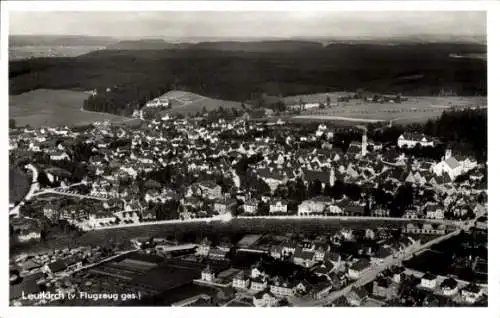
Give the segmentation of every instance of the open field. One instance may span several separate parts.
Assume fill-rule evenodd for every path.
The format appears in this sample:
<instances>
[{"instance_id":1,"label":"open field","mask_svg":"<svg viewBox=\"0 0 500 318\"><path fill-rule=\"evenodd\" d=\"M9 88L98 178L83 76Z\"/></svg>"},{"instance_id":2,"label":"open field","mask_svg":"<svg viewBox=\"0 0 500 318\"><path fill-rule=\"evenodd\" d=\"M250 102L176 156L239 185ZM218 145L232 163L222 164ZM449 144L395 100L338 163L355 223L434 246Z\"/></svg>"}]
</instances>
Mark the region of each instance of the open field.
<instances>
[{"instance_id":1,"label":"open field","mask_svg":"<svg viewBox=\"0 0 500 318\"><path fill-rule=\"evenodd\" d=\"M93 51L106 49L104 46L89 46L85 45L75 46L43 46L33 45L31 46L19 46L9 47L9 60L19 60L32 58L49 57L75 57L81 55L86 54Z\"/></svg>"},{"instance_id":2,"label":"open field","mask_svg":"<svg viewBox=\"0 0 500 318\"><path fill-rule=\"evenodd\" d=\"M242 108L240 102L216 99L203 96L186 91L172 90L158 97L161 98L168 98L171 104L172 108L161 111L162 117L165 113L189 115L189 114L193 115L204 110L209 111L216 110L221 107L224 109L234 109L241 110Z\"/></svg>"},{"instance_id":3,"label":"open field","mask_svg":"<svg viewBox=\"0 0 500 318\"><path fill-rule=\"evenodd\" d=\"M33 91L28 92L18 95L13 95L9 96L9 117L15 119L17 126L21 126L30 125L31 127L54 126L61 126L65 125L70 126L83 125L98 121L108 120L112 122L121 122L129 118L105 113L98 113L81 110L84 100L88 97L87 93L68 90L37 89Z\"/></svg>"},{"instance_id":4,"label":"open field","mask_svg":"<svg viewBox=\"0 0 500 318\"><path fill-rule=\"evenodd\" d=\"M172 108L167 112L177 114L182 114L186 115L190 113L194 114L198 112L202 112L204 108L208 111L219 109L220 106L225 109L229 109L234 108L239 110L242 109L240 102L223 100L205 97L200 95L184 91L180 91L171 91L161 96L168 98L173 101Z\"/></svg>"},{"instance_id":5,"label":"open field","mask_svg":"<svg viewBox=\"0 0 500 318\"><path fill-rule=\"evenodd\" d=\"M292 106L295 100L302 98L305 103L311 102L312 103L321 102L325 103L326 95L330 96L332 100L330 108L321 109L316 108L302 112L301 115L293 117L296 119L307 120L331 120L357 122L372 122L393 120L393 122L402 123L411 123L424 122L430 119L439 117L444 110L454 107L464 108L471 107L485 107L487 104L487 98L482 96L456 97L437 97L427 96L409 97L407 101L400 104L390 103L370 103L359 100L338 103L336 100L338 93L316 94L288 97L288 101Z\"/></svg>"}]
</instances>

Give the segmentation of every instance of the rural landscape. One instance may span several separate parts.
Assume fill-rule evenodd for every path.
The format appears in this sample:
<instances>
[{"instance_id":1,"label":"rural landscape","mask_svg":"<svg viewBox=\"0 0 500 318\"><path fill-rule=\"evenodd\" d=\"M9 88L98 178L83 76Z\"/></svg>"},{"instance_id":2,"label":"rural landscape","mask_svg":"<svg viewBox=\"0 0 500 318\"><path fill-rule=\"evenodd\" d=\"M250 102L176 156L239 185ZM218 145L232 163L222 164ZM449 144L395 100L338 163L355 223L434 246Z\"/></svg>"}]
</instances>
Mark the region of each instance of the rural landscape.
<instances>
[{"instance_id":1,"label":"rural landscape","mask_svg":"<svg viewBox=\"0 0 500 318\"><path fill-rule=\"evenodd\" d=\"M373 12L316 12L313 19L286 12L259 12L259 23L241 23L257 13L241 12L127 12L43 12L36 17L54 22L75 34L59 34L49 23L40 35L29 23L34 17L29 11L12 14L9 38L9 306L325 307L488 307L488 192L486 15L482 12L403 13Z\"/></svg>"}]
</instances>

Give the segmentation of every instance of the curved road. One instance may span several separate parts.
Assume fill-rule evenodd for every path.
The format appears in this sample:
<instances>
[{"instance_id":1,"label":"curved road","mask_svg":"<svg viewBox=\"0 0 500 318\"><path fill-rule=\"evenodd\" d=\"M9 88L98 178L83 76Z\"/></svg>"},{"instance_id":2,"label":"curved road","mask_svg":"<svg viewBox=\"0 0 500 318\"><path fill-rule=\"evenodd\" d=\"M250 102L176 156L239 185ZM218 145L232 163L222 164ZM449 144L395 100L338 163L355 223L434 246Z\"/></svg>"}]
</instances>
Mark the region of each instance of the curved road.
<instances>
[{"instance_id":1,"label":"curved road","mask_svg":"<svg viewBox=\"0 0 500 318\"><path fill-rule=\"evenodd\" d=\"M367 272L362 275L359 279L340 290L332 292L324 298L315 300L298 301L295 306L305 306L309 307L314 306L326 306L332 304L337 299L342 296L347 296L353 287L360 287L376 279L377 275L386 269L398 264L405 260L410 259L413 255L428 249L432 246L459 234L461 230L468 231L482 214L476 216L475 220L467 222L462 222L460 227L456 230L445 235L436 238L421 245L411 245L404 251L395 255L391 255L384 259L383 263L379 265L372 265Z\"/></svg>"},{"instance_id":2,"label":"curved road","mask_svg":"<svg viewBox=\"0 0 500 318\"><path fill-rule=\"evenodd\" d=\"M26 201L31 199L34 195L35 197L35 192L39 190L38 177L39 174L37 169L31 164L29 164L24 167L32 171L32 182L30 188L28 192L23 199L23 200L20 201L18 205L13 208L9 211L9 215L13 215L14 216L19 217L20 213L20 208L24 205Z\"/></svg>"}]
</instances>

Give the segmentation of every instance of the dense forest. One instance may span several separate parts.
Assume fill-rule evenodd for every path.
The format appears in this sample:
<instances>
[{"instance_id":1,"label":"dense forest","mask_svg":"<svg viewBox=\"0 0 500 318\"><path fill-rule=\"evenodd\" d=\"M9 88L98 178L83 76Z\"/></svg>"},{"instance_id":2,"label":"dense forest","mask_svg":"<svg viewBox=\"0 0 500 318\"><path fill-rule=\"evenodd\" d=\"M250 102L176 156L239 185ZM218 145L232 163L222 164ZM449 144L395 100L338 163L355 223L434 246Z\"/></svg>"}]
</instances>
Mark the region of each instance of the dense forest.
<instances>
[{"instance_id":1,"label":"dense forest","mask_svg":"<svg viewBox=\"0 0 500 318\"><path fill-rule=\"evenodd\" d=\"M470 109L461 111L444 111L439 118L429 120L424 124L415 124L400 126L394 126L388 129L380 130L370 127L369 137L378 142L394 142L404 132L412 131L418 133L423 133L429 136L437 136L442 143L432 148L427 148L417 147L410 149L402 149L409 155L428 158L438 160L443 156L445 145L451 146L454 151L463 154L472 155L478 160L483 162L487 160L487 109L474 110Z\"/></svg>"},{"instance_id":2,"label":"dense forest","mask_svg":"<svg viewBox=\"0 0 500 318\"><path fill-rule=\"evenodd\" d=\"M58 89L97 90L98 94L84 103L86 109L125 115L129 115L148 100L158 96L169 90L182 89L213 98L242 102L251 100L263 93L273 96L284 96L341 90L354 91L358 89L383 93L401 93L407 95L437 95L441 90L452 91L458 95L486 95L486 61L478 59L458 59L448 56L453 53L485 53L485 45L465 44L402 44L393 46L365 44L334 44L323 46L313 43L292 42L250 43L203 43L179 49L152 50L103 50L72 58L42 58L11 62L9 72L10 94L18 94L38 88Z\"/></svg>"}]
</instances>

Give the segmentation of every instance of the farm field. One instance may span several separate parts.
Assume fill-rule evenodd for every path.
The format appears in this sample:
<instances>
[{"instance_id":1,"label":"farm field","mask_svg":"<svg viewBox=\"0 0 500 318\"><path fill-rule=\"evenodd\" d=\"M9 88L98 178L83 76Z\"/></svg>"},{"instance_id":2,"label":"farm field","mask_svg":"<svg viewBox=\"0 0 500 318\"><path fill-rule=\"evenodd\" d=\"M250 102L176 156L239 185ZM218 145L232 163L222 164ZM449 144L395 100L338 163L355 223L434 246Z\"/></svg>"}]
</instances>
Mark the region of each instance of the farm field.
<instances>
[{"instance_id":1,"label":"farm field","mask_svg":"<svg viewBox=\"0 0 500 318\"><path fill-rule=\"evenodd\" d=\"M17 46L9 47L9 60L19 60L32 58L49 57L75 57L81 55L86 54L93 51L106 49L104 46L76 45L74 46L52 46L48 45L46 46L32 45L30 46Z\"/></svg>"},{"instance_id":2,"label":"farm field","mask_svg":"<svg viewBox=\"0 0 500 318\"><path fill-rule=\"evenodd\" d=\"M241 108L241 102L216 99L202 96L200 95L185 91L173 90L164 94L159 98L168 98L172 103L172 108L167 111L164 111L165 113L180 114L186 115L191 114L196 114L197 112L201 112L204 108L208 111L219 109L219 107L226 109L230 109L232 108L240 110Z\"/></svg>"},{"instance_id":3,"label":"farm field","mask_svg":"<svg viewBox=\"0 0 500 318\"><path fill-rule=\"evenodd\" d=\"M9 117L15 120L17 126L24 126L29 125L34 128L46 126L75 126L89 124L96 121L108 120L112 122L122 122L130 119L112 114L91 112L82 110L83 101L87 98L88 93L69 90L38 89L21 94L9 96Z\"/></svg>"},{"instance_id":4,"label":"farm field","mask_svg":"<svg viewBox=\"0 0 500 318\"><path fill-rule=\"evenodd\" d=\"M425 122L430 119L439 117L444 110L454 107L483 107L487 105L487 98L474 96L466 97L435 97L429 96L409 97L408 100L400 104L390 103L370 103L358 100L353 100L349 102L345 102L337 103L336 98L342 94L337 93L317 94L288 97L289 106L296 103L293 101L302 99L305 103L311 103L326 102L327 94L332 100L330 108L322 109L316 108L304 111L299 116L295 116L296 119L351 121L354 122L372 122L393 120L393 121L401 124Z\"/></svg>"}]
</instances>

